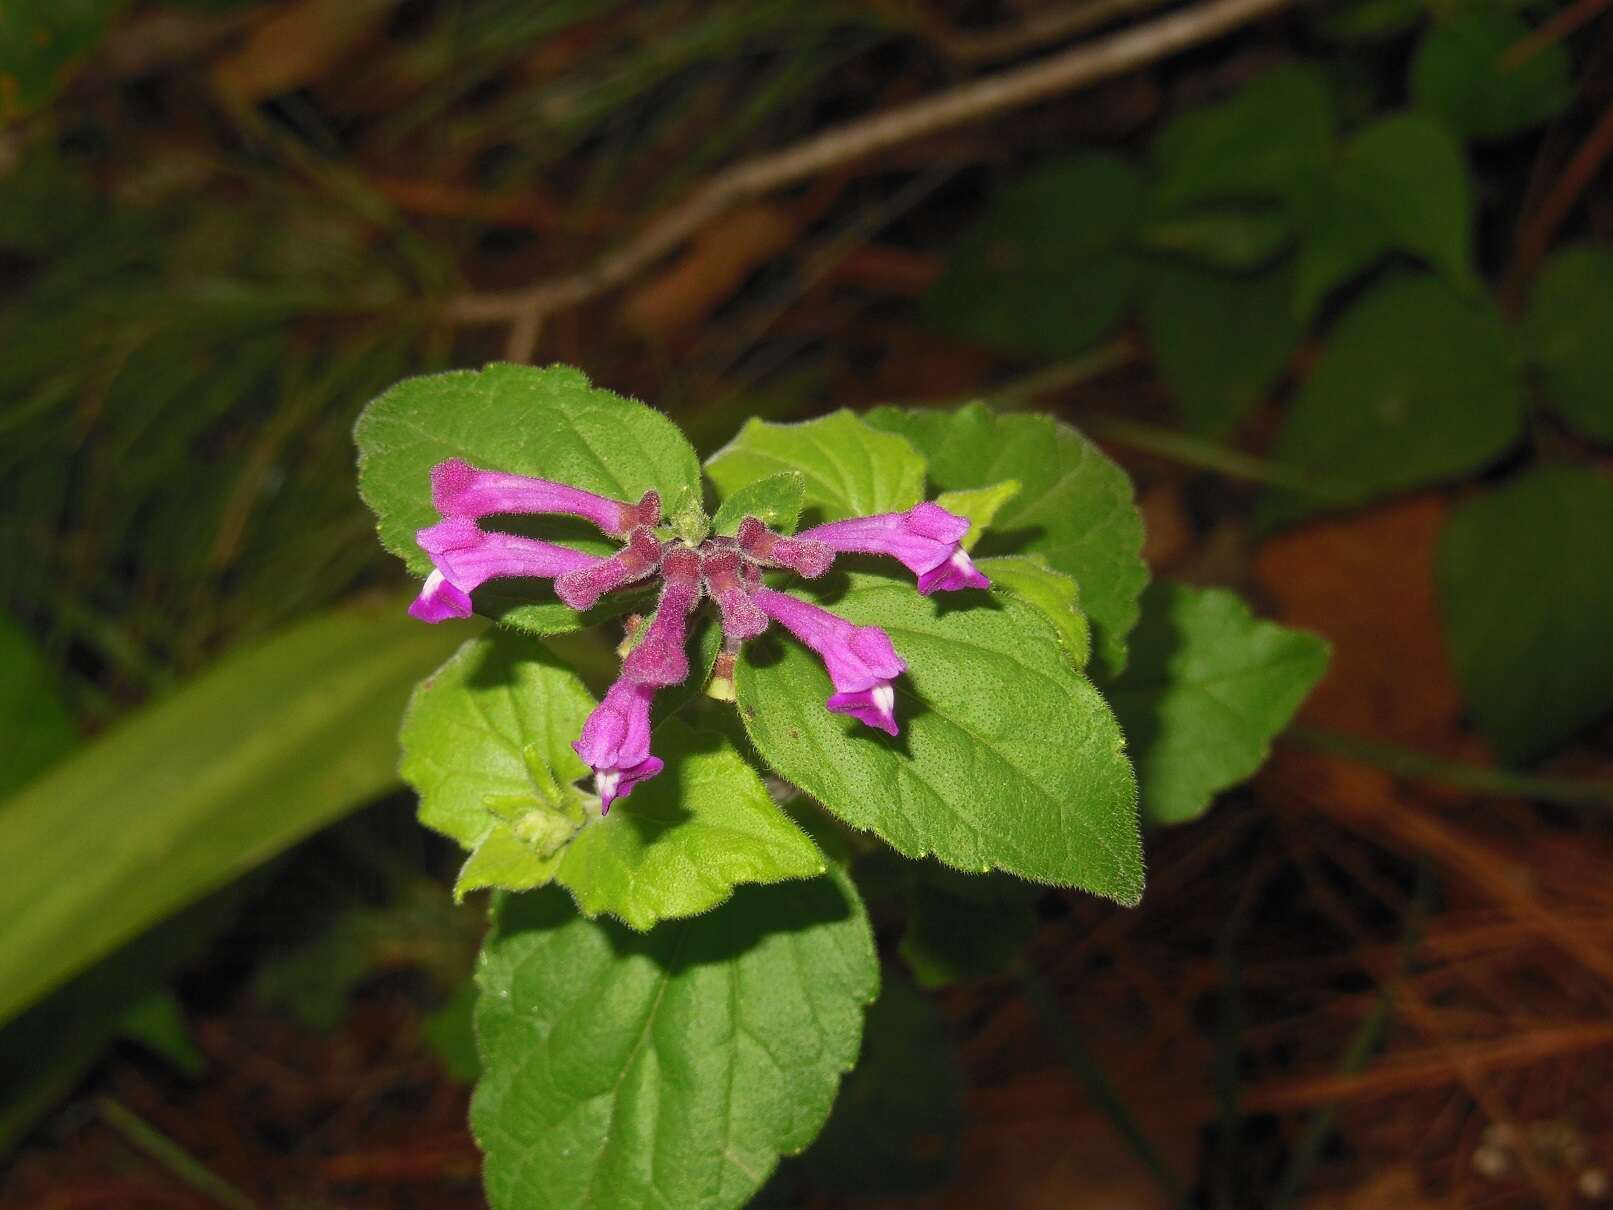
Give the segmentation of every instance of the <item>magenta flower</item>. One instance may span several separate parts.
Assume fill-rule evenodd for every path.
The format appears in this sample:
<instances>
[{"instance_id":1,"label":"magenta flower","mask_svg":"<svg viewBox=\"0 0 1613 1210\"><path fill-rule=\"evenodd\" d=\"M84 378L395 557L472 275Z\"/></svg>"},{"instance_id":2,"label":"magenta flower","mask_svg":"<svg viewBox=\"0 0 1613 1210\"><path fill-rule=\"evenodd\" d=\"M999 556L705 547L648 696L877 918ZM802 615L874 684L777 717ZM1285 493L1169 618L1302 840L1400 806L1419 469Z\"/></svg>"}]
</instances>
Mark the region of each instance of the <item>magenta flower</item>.
<instances>
[{"instance_id":1,"label":"magenta flower","mask_svg":"<svg viewBox=\"0 0 1613 1210\"><path fill-rule=\"evenodd\" d=\"M831 522L792 537L773 532L754 517L743 518L734 537L707 537L697 544L658 535L660 500L652 490L634 505L542 479L476 468L454 458L432 468L430 489L443 520L416 535L435 567L408 612L429 623L472 614L471 592L488 580L503 577L551 578L559 600L577 611L592 608L606 593L654 577L661 586L656 612L624 659L619 677L588 717L573 748L592 770L602 814L640 783L661 773L664 763L651 752L653 696L659 689L685 681L691 672L686 647L695 610L709 596L720 616L724 640L714 675L731 697L733 668L743 642L763 634L774 620L820 657L833 687L826 708L897 736L894 680L907 669L887 633L876 626L859 626L815 604L763 585L764 569L788 570L811 580L826 574L840 551L896 557L917 575L923 593L990 585L959 545L970 522L928 502L907 511ZM624 544L607 558L536 539L482 529L481 519L519 512L583 517Z\"/></svg>"},{"instance_id":2,"label":"magenta flower","mask_svg":"<svg viewBox=\"0 0 1613 1210\"><path fill-rule=\"evenodd\" d=\"M661 562L662 546L649 528L641 527L632 531L628 544L611 557L561 575L556 579L555 592L566 605L580 611L592 607L605 592L648 577Z\"/></svg>"},{"instance_id":3,"label":"magenta flower","mask_svg":"<svg viewBox=\"0 0 1613 1210\"><path fill-rule=\"evenodd\" d=\"M899 733L894 713L894 690L890 682L907 668L896 652L888 635L880 627L859 627L831 612L784 593L760 587L751 594L756 605L822 658L836 692L826 700L828 710L849 715L893 736Z\"/></svg>"},{"instance_id":4,"label":"magenta flower","mask_svg":"<svg viewBox=\"0 0 1613 1210\"><path fill-rule=\"evenodd\" d=\"M693 550L683 547L668 550L661 561L661 570L665 586L655 616L642 638L627 656L623 665L623 677L644 684L660 687L681 683L689 676L689 667L685 649L688 617L700 600L700 558Z\"/></svg>"},{"instance_id":5,"label":"magenta flower","mask_svg":"<svg viewBox=\"0 0 1613 1210\"><path fill-rule=\"evenodd\" d=\"M923 502L903 513L881 514L828 523L802 532L797 541L820 543L832 551L877 554L896 558L918 576L918 590L926 596L938 591L989 587L989 580L980 573L959 543L969 528L969 521L930 502Z\"/></svg>"},{"instance_id":6,"label":"magenta flower","mask_svg":"<svg viewBox=\"0 0 1613 1210\"><path fill-rule=\"evenodd\" d=\"M739 552L731 548L719 548L703 554L702 571L707 589L719 608L722 628L727 639L741 640L758 636L766 630L769 623L768 617L754 602L751 595L755 585L744 583L744 569Z\"/></svg>"},{"instance_id":7,"label":"magenta flower","mask_svg":"<svg viewBox=\"0 0 1613 1210\"><path fill-rule=\"evenodd\" d=\"M460 459L450 459L436 465L431 473L433 503L443 516L477 518L498 514L546 514L571 515L587 519L608 535L622 538L639 526L653 527L660 522L660 501L657 492L648 491L637 504L629 504L552 481L505 472L476 469Z\"/></svg>"},{"instance_id":8,"label":"magenta flower","mask_svg":"<svg viewBox=\"0 0 1613 1210\"><path fill-rule=\"evenodd\" d=\"M660 773L665 764L650 752L650 707L656 687L634 681L625 675L615 682L585 722L580 737L571 746L593 770L602 813L607 814L613 801L630 793L637 784Z\"/></svg>"},{"instance_id":9,"label":"magenta flower","mask_svg":"<svg viewBox=\"0 0 1613 1210\"><path fill-rule=\"evenodd\" d=\"M409 610L411 616L434 624L451 618L467 618L472 613L470 593L487 580L508 577L553 577L586 569L607 561L576 550L520 536L482 531L473 520L454 516L418 532L417 540L436 566Z\"/></svg>"},{"instance_id":10,"label":"magenta flower","mask_svg":"<svg viewBox=\"0 0 1613 1210\"><path fill-rule=\"evenodd\" d=\"M747 517L740 524L737 535L738 544L746 557L763 566L787 568L809 579L816 579L826 573L832 564L834 553L824 542L781 536L769 530L756 518Z\"/></svg>"}]
</instances>

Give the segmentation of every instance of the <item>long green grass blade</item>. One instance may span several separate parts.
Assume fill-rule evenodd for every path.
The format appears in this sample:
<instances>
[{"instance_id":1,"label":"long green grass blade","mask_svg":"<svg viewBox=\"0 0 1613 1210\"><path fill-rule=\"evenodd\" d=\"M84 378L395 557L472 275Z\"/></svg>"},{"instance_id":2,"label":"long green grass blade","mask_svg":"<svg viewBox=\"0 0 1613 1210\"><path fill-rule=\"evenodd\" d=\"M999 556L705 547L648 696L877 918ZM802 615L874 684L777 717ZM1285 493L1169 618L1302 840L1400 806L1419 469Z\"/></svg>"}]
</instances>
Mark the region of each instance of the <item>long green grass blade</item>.
<instances>
[{"instance_id":1,"label":"long green grass blade","mask_svg":"<svg viewBox=\"0 0 1613 1210\"><path fill-rule=\"evenodd\" d=\"M350 610L323 616L240 652L55 768L0 806L0 1010L1 1023L130 938L396 784L397 721L414 682L430 671L468 634L464 627L424 627L390 605L385 612Z\"/></svg>"}]
</instances>

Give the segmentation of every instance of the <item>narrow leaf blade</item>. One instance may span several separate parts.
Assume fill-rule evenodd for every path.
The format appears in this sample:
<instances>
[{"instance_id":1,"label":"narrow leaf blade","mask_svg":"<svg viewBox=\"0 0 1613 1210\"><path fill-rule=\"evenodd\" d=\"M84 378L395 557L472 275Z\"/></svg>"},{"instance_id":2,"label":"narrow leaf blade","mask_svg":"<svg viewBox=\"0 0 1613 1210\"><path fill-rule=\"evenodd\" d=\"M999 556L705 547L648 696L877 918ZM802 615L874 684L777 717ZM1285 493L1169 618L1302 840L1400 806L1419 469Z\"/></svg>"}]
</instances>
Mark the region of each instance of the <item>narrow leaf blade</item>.
<instances>
[{"instance_id":1,"label":"narrow leaf blade","mask_svg":"<svg viewBox=\"0 0 1613 1210\"><path fill-rule=\"evenodd\" d=\"M132 936L396 784L396 719L414 682L442 659L456 637L412 621L399 610L382 615L351 610L314 620L221 661L209 672L31 783L0 808L0 909L11 923L0 937L0 1021Z\"/></svg>"}]
</instances>

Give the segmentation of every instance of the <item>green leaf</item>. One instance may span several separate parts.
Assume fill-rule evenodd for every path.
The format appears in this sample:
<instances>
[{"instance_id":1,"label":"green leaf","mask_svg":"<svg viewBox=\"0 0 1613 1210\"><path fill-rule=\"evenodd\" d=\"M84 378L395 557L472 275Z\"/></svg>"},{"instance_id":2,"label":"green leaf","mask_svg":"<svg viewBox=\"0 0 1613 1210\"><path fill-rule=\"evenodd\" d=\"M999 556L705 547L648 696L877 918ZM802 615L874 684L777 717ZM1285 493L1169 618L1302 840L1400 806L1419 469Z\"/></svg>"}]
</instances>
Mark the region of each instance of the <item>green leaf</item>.
<instances>
[{"instance_id":1,"label":"green leaf","mask_svg":"<svg viewBox=\"0 0 1613 1210\"><path fill-rule=\"evenodd\" d=\"M1281 375L1304 335L1307 323L1292 308L1293 276L1287 264L1253 275L1226 275L1178 263L1162 262L1152 266L1143 313L1158 370L1175 392L1177 403L1191 430L1218 437L1237 425Z\"/></svg>"},{"instance_id":2,"label":"green leaf","mask_svg":"<svg viewBox=\"0 0 1613 1210\"><path fill-rule=\"evenodd\" d=\"M933 1001L902 978L886 974L877 1000L867 1012L861 1058L846 1080L823 1133L804 1154L780 1167L779 1180L769 1187L760 1204L769 1205L768 1195L798 1176L809 1179L811 1188L871 1196L921 1192L942 1183L957 1164L956 1139L963 1127L965 1082L944 1016Z\"/></svg>"},{"instance_id":3,"label":"green leaf","mask_svg":"<svg viewBox=\"0 0 1613 1210\"><path fill-rule=\"evenodd\" d=\"M1371 41L1392 37L1409 29L1420 21L1424 14L1423 0L1342 0L1325 8L1320 14L1316 23L1318 31L1329 40L1345 43Z\"/></svg>"},{"instance_id":4,"label":"green leaf","mask_svg":"<svg viewBox=\"0 0 1613 1210\"><path fill-rule=\"evenodd\" d=\"M1144 821L1154 825L1181 823L1205 813L1217 793L1251 776L1268 757L1272 739L1282 730L1325 671L1331 649L1316 635L1253 618L1246 604L1234 592L1158 582L1145 594L1143 620L1134 633L1132 662L1108 695L1134 754L1141 788Z\"/></svg>"},{"instance_id":5,"label":"green leaf","mask_svg":"<svg viewBox=\"0 0 1613 1210\"><path fill-rule=\"evenodd\" d=\"M126 0L10 0L0 14L0 121L9 122L45 104L60 91L77 62L96 48L113 16L126 5Z\"/></svg>"},{"instance_id":6,"label":"green leaf","mask_svg":"<svg viewBox=\"0 0 1613 1210\"><path fill-rule=\"evenodd\" d=\"M1448 650L1477 722L1503 761L1528 761L1549 752L1613 708L1613 494L1613 483L1593 472L1544 467L1530 472L1493 491L1472 497L1451 512L1441 537L1436 568Z\"/></svg>"},{"instance_id":7,"label":"green leaf","mask_svg":"<svg viewBox=\"0 0 1613 1210\"><path fill-rule=\"evenodd\" d=\"M401 774L420 796L420 822L472 849L498 824L519 815L522 808L560 812L581 805L585 795L572 784L588 776L589 769L571 747L596 702L578 677L542 644L516 634L495 631L466 643L419 687L409 704L400 735L403 752Z\"/></svg>"},{"instance_id":8,"label":"green leaf","mask_svg":"<svg viewBox=\"0 0 1613 1210\"><path fill-rule=\"evenodd\" d=\"M746 516L754 516L775 531L785 533L793 531L805 502L806 478L799 471L785 471L755 480L735 490L725 498L713 519L713 529L719 535L733 535Z\"/></svg>"},{"instance_id":9,"label":"green leaf","mask_svg":"<svg viewBox=\"0 0 1613 1210\"><path fill-rule=\"evenodd\" d=\"M384 615L351 611L321 617L220 661L213 669L34 781L0 807L0 911L10 923L0 936L0 1022L139 932L396 784L396 719L415 681L443 659L455 637L414 621L392 605Z\"/></svg>"},{"instance_id":10,"label":"green leaf","mask_svg":"<svg viewBox=\"0 0 1613 1210\"><path fill-rule=\"evenodd\" d=\"M1309 317L1330 290L1364 270L1393 250L1419 256L1457 288L1474 289L1477 281L1471 263L1473 197L1465 160L1459 146L1441 123L1420 115L1407 114L1387 117L1365 128L1355 137L1336 164L1300 182L1293 197L1296 219L1305 236L1296 267L1295 313Z\"/></svg>"},{"instance_id":11,"label":"green leaf","mask_svg":"<svg viewBox=\"0 0 1613 1210\"><path fill-rule=\"evenodd\" d=\"M1358 302L1340 319L1316 368L1295 399L1273 454L1278 463L1312 473L1333 499L1354 503L1472 472L1500 456L1518 437L1524 403L1499 316L1487 300L1468 298L1431 277L1402 277L1383 284ZM1276 489L1264 496L1259 515L1266 524L1289 522L1315 510L1318 499Z\"/></svg>"},{"instance_id":12,"label":"green leaf","mask_svg":"<svg viewBox=\"0 0 1613 1210\"><path fill-rule=\"evenodd\" d=\"M1567 107L1574 95L1573 70L1568 51L1560 39L1541 47L1515 67L1504 62L1506 52L1531 32L1529 25L1497 4L1468 3L1448 19L1432 24L1424 35L1410 70L1410 91L1417 105L1445 120L1456 133L1477 140L1503 139L1549 120Z\"/></svg>"},{"instance_id":13,"label":"green leaf","mask_svg":"<svg viewBox=\"0 0 1613 1210\"><path fill-rule=\"evenodd\" d=\"M1010 479L989 486L945 492L936 497L935 503L950 512L970 520L970 527L960 543L965 550L972 550L1005 504L1019 493L1021 486L1017 480Z\"/></svg>"},{"instance_id":14,"label":"green leaf","mask_svg":"<svg viewBox=\"0 0 1613 1210\"><path fill-rule=\"evenodd\" d=\"M648 928L659 920L702 912L727 899L736 884L817 877L825 871L824 859L813 843L771 799L757 773L726 738L711 732L697 732L670 720L655 731L655 750L667 763L667 770L613 807L609 820L585 828L564 854L558 876L585 913L611 912L638 928Z\"/></svg>"},{"instance_id":15,"label":"green leaf","mask_svg":"<svg viewBox=\"0 0 1613 1210\"><path fill-rule=\"evenodd\" d=\"M1053 626L1068 657L1076 669L1084 669L1090 657L1090 630L1086 616L1080 609L1078 584L1074 579L1052 568L1041 555L1031 554L1000 556L978 560L976 565L992 583L994 589L1011 593L1036 609Z\"/></svg>"},{"instance_id":16,"label":"green leaf","mask_svg":"<svg viewBox=\"0 0 1613 1210\"><path fill-rule=\"evenodd\" d=\"M420 1029L421 1040L438 1059L449 1074L462 1083L472 1083L480 1077L481 1067L474 1030L474 1017L479 996L475 982L467 978L457 986L448 1000L437 1009L422 1019Z\"/></svg>"},{"instance_id":17,"label":"green leaf","mask_svg":"<svg viewBox=\"0 0 1613 1210\"><path fill-rule=\"evenodd\" d=\"M1142 895L1143 873L1135 810L1135 785L1118 726L1097 690L1073 668L1057 635L1035 610L1010 597L997 598L997 606L922 598L907 584L875 575L855 574L824 585L824 591L846 590L822 603L857 624L884 627L909 670L896 687L902 734L894 739L823 707L833 690L821 661L799 644L778 639L748 643L736 672L741 717L756 749L774 769L854 827L870 830L908 857L932 853L946 865L977 872L998 868L1032 880L1080 887L1130 905Z\"/></svg>"},{"instance_id":18,"label":"green leaf","mask_svg":"<svg viewBox=\"0 0 1613 1210\"><path fill-rule=\"evenodd\" d=\"M1221 105L1193 107L1170 121L1155 140L1151 152L1158 173L1153 198L1156 208L1168 210L1203 201L1285 196L1297 175L1326 158L1333 140L1336 120L1332 101L1321 73L1311 66L1285 65L1257 78Z\"/></svg>"},{"instance_id":19,"label":"green leaf","mask_svg":"<svg viewBox=\"0 0 1613 1210\"><path fill-rule=\"evenodd\" d=\"M1136 294L1137 262L1130 249L1143 212L1144 184L1134 168L1115 156L1085 153L1047 165L995 193L986 217L954 244L942 278L924 299L925 311L939 327L956 335L1006 350L1057 355L1083 349L1118 324Z\"/></svg>"},{"instance_id":20,"label":"green leaf","mask_svg":"<svg viewBox=\"0 0 1613 1210\"><path fill-rule=\"evenodd\" d=\"M1151 220L1138 238L1145 249L1225 271L1248 271L1268 264L1292 242L1293 222L1284 209L1275 206L1215 204L1195 207Z\"/></svg>"},{"instance_id":21,"label":"green leaf","mask_svg":"<svg viewBox=\"0 0 1613 1210\"><path fill-rule=\"evenodd\" d=\"M591 772L571 748L595 702L579 679L539 644L516 634L495 633L468 643L417 692L402 726L403 776L420 792L420 821L471 849L457 893L488 887L523 890L555 881L568 888L585 914L609 913L642 930L661 920L704 912L728 898L736 884L815 877L825 866L814 844L771 799L758 776L726 739L667 720L657 727L653 747L668 767L600 816L596 799L576 785Z\"/></svg>"},{"instance_id":22,"label":"green leaf","mask_svg":"<svg viewBox=\"0 0 1613 1210\"><path fill-rule=\"evenodd\" d=\"M819 1133L841 1080L858 1055L864 1010L878 990L878 967L868 922L848 880L838 873L790 887L746 888L717 911L640 934L608 922L577 917L564 897L552 891L506 897L499 903L480 966L477 1024L484 1070L470 1110L472 1130L486 1154L485 1183L492 1210L656 1205L688 1210L725 1210L742 1205L763 1184L780 1154L799 1151Z\"/></svg>"},{"instance_id":23,"label":"green leaf","mask_svg":"<svg viewBox=\"0 0 1613 1210\"><path fill-rule=\"evenodd\" d=\"M905 510L924 498L925 460L900 436L874 431L862 418L843 410L818 419L794 424L773 423L752 418L733 439L707 461L706 470L722 499L780 472L797 471L804 477L804 506L812 523Z\"/></svg>"},{"instance_id":24,"label":"green leaf","mask_svg":"<svg viewBox=\"0 0 1613 1210\"><path fill-rule=\"evenodd\" d=\"M430 467L457 456L476 466L551 479L616 499L636 501L650 488L659 491L664 510L674 510L684 499L700 500L699 464L694 452L672 421L646 406L593 387L579 371L559 365L545 369L496 363L480 371L455 371L404 380L369 404L356 425L360 493L376 515L381 543L422 577L433 567L414 539L415 532L439 520L430 498ZM581 616L558 602L544 583L504 579L477 591L478 609L501 622L541 634L569 631L634 606L633 598L617 596L601 608ZM619 545L600 538L589 526L566 519L531 519L520 524L522 531L598 553L607 553Z\"/></svg>"},{"instance_id":25,"label":"green leaf","mask_svg":"<svg viewBox=\"0 0 1613 1210\"><path fill-rule=\"evenodd\" d=\"M1568 423L1592 440L1613 444L1613 284L1613 252L1585 245L1561 248L1546 261L1535 284L1523 326L1529 356L1540 372L1553 407Z\"/></svg>"},{"instance_id":26,"label":"green leaf","mask_svg":"<svg viewBox=\"0 0 1613 1210\"><path fill-rule=\"evenodd\" d=\"M165 1060L181 1073L193 1079L199 1077L205 1069L206 1061L191 1035L178 1000L170 989L162 988L147 995L129 1006L117 1023L118 1035L137 1043Z\"/></svg>"},{"instance_id":27,"label":"green leaf","mask_svg":"<svg viewBox=\"0 0 1613 1210\"><path fill-rule=\"evenodd\" d=\"M978 402L951 413L933 409L877 408L866 417L873 426L907 436L928 460L930 482L941 489L954 490L989 485L1012 476L1022 484L1021 492L1002 508L978 548L982 554L1040 553L1052 567L1076 579L1086 612L1097 631L1099 660L1107 676L1116 673L1125 663L1125 636L1137 619L1137 599L1149 577L1140 555L1144 531L1128 475L1074 429L1043 415L997 415Z\"/></svg>"},{"instance_id":28,"label":"green leaf","mask_svg":"<svg viewBox=\"0 0 1613 1210\"><path fill-rule=\"evenodd\" d=\"M58 761L79 743L78 727L66 707L56 676L29 635L7 618L0 616L0 734L6 737L4 746L0 748L0 800L5 798Z\"/></svg>"},{"instance_id":29,"label":"green leaf","mask_svg":"<svg viewBox=\"0 0 1613 1210\"><path fill-rule=\"evenodd\" d=\"M1023 894L990 898L959 894L921 879L912 889L908 906L908 923L898 949L920 986L939 989L963 981L1000 974L1008 968L1037 930L1037 917L1032 900Z\"/></svg>"}]
</instances>

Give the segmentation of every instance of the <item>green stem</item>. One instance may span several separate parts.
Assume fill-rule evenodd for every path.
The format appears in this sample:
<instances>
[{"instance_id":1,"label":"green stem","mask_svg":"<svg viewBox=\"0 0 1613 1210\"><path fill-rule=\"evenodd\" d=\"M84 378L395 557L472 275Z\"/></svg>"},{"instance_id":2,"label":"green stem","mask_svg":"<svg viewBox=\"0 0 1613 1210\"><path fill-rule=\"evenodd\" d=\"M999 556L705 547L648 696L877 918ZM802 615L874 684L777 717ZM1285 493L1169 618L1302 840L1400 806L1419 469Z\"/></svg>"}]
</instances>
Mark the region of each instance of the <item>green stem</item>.
<instances>
[{"instance_id":1,"label":"green stem","mask_svg":"<svg viewBox=\"0 0 1613 1210\"><path fill-rule=\"evenodd\" d=\"M257 1210L256 1203L239 1189L207 1167L178 1144L124 1105L109 1097L97 1098L97 1106L104 1121L135 1147L145 1153L179 1179L228 1210Z\"/></svg>"},{"instance_id":2,"label":"green stem","mask_svg":"<svg viewBox=\"0 0 1613 1210\"><path fill-rule=\"evenodd\" d=\"M1158 455L1183 464L1219 473L1230 477L1301 492L1314 498L1342 502L1349 499L1343 489L1328 483L1313 473L1267 460L1166 427L1107 416L1083 417L1082 427L1089 435Z\"/></svg>"},{"instance_id":3,"label":"green stem","mask_svg":"<svg viewBox=\"0 0 1613 1210\"><path fill-rule=\"evenodd\" d=\"M1529 775L1450 761L1379 742L1296 726L1283 735L1284 741L1293 747L1338 756L1412 779L1433 782L1491 796L1527 798L1569 806L1613 806L1613 780L1601 779L1593 780Z\"/></svg>"},{"instance_id":4,"label":"green stem","mask_svg":"<svg viewBox=\"0 0 1613 1210\"><path fill-rule=\"evenodd\" d=\"M1076 1029L1065 1014L1044 978L1026 962L1016 968L1022 991L1038 1020L1093 1105L1108 1118L1110 1123L1138 1160L1155 1179L1172 1205L1179 1206L1186 1203L1186 1191L1179 1177L1155 1148Z\"/></svg>"}]
</instances>

